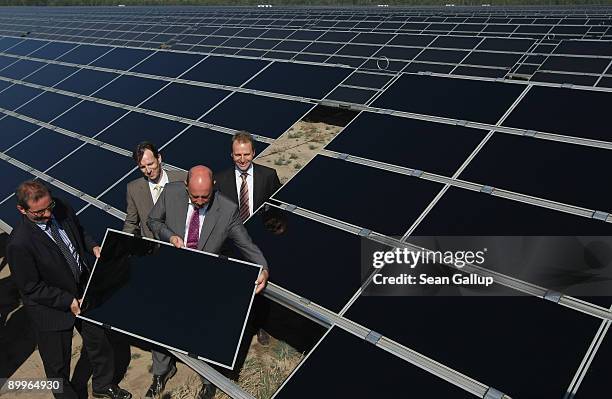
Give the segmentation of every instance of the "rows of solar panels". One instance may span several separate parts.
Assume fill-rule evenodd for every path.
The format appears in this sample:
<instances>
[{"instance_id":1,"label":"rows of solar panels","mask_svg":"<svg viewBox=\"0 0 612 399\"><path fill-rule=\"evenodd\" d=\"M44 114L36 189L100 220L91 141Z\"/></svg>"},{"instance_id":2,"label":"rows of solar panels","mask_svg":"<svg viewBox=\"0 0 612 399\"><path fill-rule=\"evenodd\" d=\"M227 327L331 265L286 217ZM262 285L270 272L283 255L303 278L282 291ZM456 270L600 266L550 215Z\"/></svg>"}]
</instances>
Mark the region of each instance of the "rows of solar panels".
<instances>
[{"instance_id":1,"label":"rows of solar panels","mask_svg":"<svg viewBox=\"0 0 612 399\"><path fill-rule=\"evenodd\" d=\"M365 102L397 72L427 72L500 78L515 78L547 82L606 87L612 87L612 71L609 63L612 51L607 41L612 39L609 7L600 9L547 13L536 10L501 14L456 13L395 11L389 12L341 12L337 10L256 12L249 10L220 10L166 11L133 11L123 14L111 9L90 13L77 9L63 9L50 13L11 9L0 21L0 33L58 40L140 47L162 47L185 51L345 65L377 73L375 77L346 82L333 98L353 102ZM362 82L371 79L377 83Z\"/></svg>"},{"instance_id":2,"label":"rows of solar panels","mask_svg":"<svg viewBox=\"0 0 612 399\"><path fill-rule=\"evenodd\" d=\"M100 239L107 227L122 227L126 183L139 175L130 157L133 146L144 138L159 144L169 165L185 169L202 161L216 170L227 168L230 134L241 128L256 133L258 153L319 104L339 106L347 103L360 114L320 153L275 194L269 203L281 209L289 227L283 235L274 236L252 218L246 226L275 269L270 281L300 298L316 314L326 312L337 320L278 393L279 398L311 397L313 386L325 387L322 396L374 396L383 391L401 398L407 391L434 397L499 397L501 391L515 398L558 397L577 390L579 397L593 397L606 383L605 367L610 358L610 339L602 341L610 314L608 298L558 296L516 275L504 284L508 292L528 292L526 297L359 297L362 288L360 254L363 240L402 246L410 235L606 235L610 231L612 190L604 177L612 159L608 114L612 98L610 89L523 81L409 73L365 72L363 68L266 59L167 50L132 48L109 37L122 33L118 25L156 30L141 39L140 47L160 47L151 37L181 26L210 33L191 34L204 41L216 32L286 32L280 28L221 27L249 20L244 9L215 11L213 25L206 26L206 11L193 11L193 15L171 10L170 22L159 20L159 12L70 9L24 11L11 8L3 18L4 37L0 40L0 165L0 218L9 230L17 219L12 191L21 180L37 177L46 181L77 210L85 226ZM561 41L543 58L566 61L595 47L601 53L588 55L609 68L609 45L604 34L598 41ZM488 38L482 32L471 38L393 33L394 37L473 41L467 53L487 43L524 43L522 55L549 39ZM311 32L334 35L345 43L359 37L373 41L379 33L325 31L293 28L288 36L304 34L303 43L319 43ZM336 16L351 21L352 15L329 10L310 22ZM66 34L69 29L96 31L94 36ZM39 26L22 39L18 34L25 25ZM608 21L610 14L600 13L583 19ZM76 43L99 41L103 33L110 41L105 44ZM272 20L291 20L287 11ZM369 92L357 100L353 90ZM598 83L608 79L599 68ZM64 33L41 32L51 27Z\"/></svg>"}]
</instances>

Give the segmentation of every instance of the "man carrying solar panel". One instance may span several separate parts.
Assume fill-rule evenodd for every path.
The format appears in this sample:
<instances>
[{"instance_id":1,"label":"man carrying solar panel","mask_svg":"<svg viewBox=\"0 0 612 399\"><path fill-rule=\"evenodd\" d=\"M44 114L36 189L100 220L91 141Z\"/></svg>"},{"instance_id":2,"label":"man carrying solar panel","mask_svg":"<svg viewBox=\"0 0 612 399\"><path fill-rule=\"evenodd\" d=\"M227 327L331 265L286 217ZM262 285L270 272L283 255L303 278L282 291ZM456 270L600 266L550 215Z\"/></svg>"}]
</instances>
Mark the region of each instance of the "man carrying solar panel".
<instances>
[{"instance_id":1,"label":"man carrying solar panel","mask_svg":"<svg viewBox=\"0 0 612 399\"><path fill-rule=\"evenodd\" d=\"M56 398L78 398L87 397L87 382L81 379L69 381L73 330L75 326L83 338L83 348L93 370L92 386L94 398L129 399L132 394L113 383L115 375L114 351L104 330L94 324L75 318L81 311L81 300L92 266L87 259L87 253L100 257L100 248L83 229L76 215L70 206L59 199L52 197L48 188L38 180L23 182L16 190L17 209L23 217L12 231L7 246L7 259L10 269L36 333L37 343L47 378L60 379L63 392L53 391Z\"/></svg>"},{"instance_id":2,"label":"man carrying solar panel","mask_svg":"<svg viewBox=\"0 0 612 399\"><path fill-rule=\"evenodd\" d=\"M220 253L226 239L230 239L247 260L263 266L263 270L256 281L256 293L260 293L265 287L269 274L267 262L259 248L253 243L240 218L240 213L237 205L231 200L214 190L213 185L214 180L212 171L207 167L199 165L190 169L185 182L168 183L149 215L147 224L157 239L170 242L178 248L185 247L213 253Z\"/></svg>"}]
</instances>

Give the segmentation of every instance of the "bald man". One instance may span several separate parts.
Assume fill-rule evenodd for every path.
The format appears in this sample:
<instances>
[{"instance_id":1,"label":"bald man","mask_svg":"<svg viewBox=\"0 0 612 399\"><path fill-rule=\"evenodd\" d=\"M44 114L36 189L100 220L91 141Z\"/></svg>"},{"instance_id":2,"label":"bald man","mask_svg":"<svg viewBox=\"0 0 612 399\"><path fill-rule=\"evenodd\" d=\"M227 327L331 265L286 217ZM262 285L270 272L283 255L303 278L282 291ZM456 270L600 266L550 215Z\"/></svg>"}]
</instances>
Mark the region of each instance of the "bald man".
<instances>
[{"instance_id":1,"label":"bald man","mask_svg":"<svg viewBox=\"0 0 612 399\"><path fill-rule=\"evenodd\" d=\"M267 262L259 248L253 243L241 221L238 206L229 199L214 190L214 180L212 171L207 167L201 165L191 168L185 182L176 182L168 183L165 187L148 217L147 225L157 239L170 242L177 248L186 247L216 254L220 253L222 246L226 239L230 239L245 257L249 261L263 266L263 270L256 281L256 293L260 293L264 289L268 279L269 273ZM211 398L215 395L215 388L204 379L204 385L196 397L200 399Z\"/></svg>"},{"instance_id":2,"label":"bald man","mask_svg":"<svg viewBox=\"0 0 612 399\"><path fill-rule=\"evenodd\" d=\"M207 167L200 165L192 168L189 172L185 182L178 182L168 183L148 216L147 224L157 239L171 243L177 247L186 247L216 254L220 253L222 246L226 239L230 239L247 260L260 265L264 268L257 281L256 293L262 292L268 279L269 273L267 262L259 248L252 241L241 221L238 206L232 201L213 189L214 180L212 171Z\"/></svg>"}]
</instances>

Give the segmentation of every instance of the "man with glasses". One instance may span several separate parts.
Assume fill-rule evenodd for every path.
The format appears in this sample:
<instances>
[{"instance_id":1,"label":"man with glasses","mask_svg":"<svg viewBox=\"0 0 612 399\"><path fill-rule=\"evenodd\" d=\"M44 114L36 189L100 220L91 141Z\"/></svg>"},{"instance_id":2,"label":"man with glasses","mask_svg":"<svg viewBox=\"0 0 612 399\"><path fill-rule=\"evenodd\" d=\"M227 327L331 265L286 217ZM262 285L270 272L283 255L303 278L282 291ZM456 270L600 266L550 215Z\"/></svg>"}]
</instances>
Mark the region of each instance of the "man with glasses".
<instances>
[{"instance_id":1,"label":"man with glasses","mask_svg":"<svg viewBox=\"0 0 612 399\"><path fill-rule=\"evenodd\" d=\"M16 190L17 208L23 217L12 231L7 244L7 260L14 280L19 290L25 308L35 329L38 348L47 378L60 378L63 384L63 393L53 393L58 398L76 398L87 397L87 388L85 380L78 384L70 381L71 346L74 326L80 333L83 340L83 347L93 370L93 396L97 398L128 399L132 394L114 384L114 352L103 329L95 325L75 318L80 312L82 296L92 268L86 257L87 252L100 257L100 247L86 234L73 210L61 200L52 197L48 188L38 180L22 182Z\"/></svg>"},{"instance_id":2,"label":"man with glasses","mask_svg":"<svg viewBox=\"0 0 612 399\"><path fill-rule=\"evenodd\" d=\"M185 173L180 171L166 170L162 167L162 156L153 144L145 141L138 144L133 153L133 158L141 172L143 176L128 183L126 199L127 205L126 214L123 231L144 237L154 238L153 234L146 224L147 218L149 213L157 201L167 183L177 181L184 181ZM151 371L153 375L153 380L145 395L145 398L153 398L159 396L163 391L168 380L176 374L177 370L174 359L171 355L151 349L152 359ZM160 296L166 293L160 292Z\"/></svg>"},{"instance_id":3,"label":"man with glasses","mask_svg":"<svg viewBox=\"0 0 612 399\"><path fill-rule=\"evenodd\" d=\"M185 247L218 254L226 239L230 239L247 260L265 267L256 281L257 287L255 292L260 293L265 287L269 274L267 262L260 250L252 241L242 223L240 219L238 206L233 202L213 189L213 172L207 167L201 165L191 168L184 183L168 183L149 215L147 223L151 230L158 239L172 243L177 248ZM210 393L200 392L200 397L210 397Z\"/></svg>"}]
</instances>

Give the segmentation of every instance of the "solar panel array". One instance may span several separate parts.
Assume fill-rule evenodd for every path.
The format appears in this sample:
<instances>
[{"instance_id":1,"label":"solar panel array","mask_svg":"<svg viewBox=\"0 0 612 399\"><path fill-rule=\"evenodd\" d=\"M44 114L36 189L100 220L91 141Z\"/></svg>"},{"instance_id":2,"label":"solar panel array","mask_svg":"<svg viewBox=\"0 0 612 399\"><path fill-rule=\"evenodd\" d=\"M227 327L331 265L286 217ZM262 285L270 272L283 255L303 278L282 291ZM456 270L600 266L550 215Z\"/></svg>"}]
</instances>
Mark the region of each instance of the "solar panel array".
<instances>
[{"instance_id":1,"label":"solar panel array","mask_svg":"<svg viewBox=\"0 0 612 399\"><path fill-rule=\"evenodd\" d=\"M246 226L274 268L267 296L333 325L277 393L276 398L309 397L315 384L325 387L324 395L374 396L383 391L399 397L409 392L430 397L549 398L604 390L609 351L609 297L573 298L509 275L500 280L509 293L527 293L522 297L362 297L360 249L364 241L384 247L405 246L410 235L608 235L612 192L605 173L612 160L609 111L612 100L612 8L370 8L348 9L324 8L123 8L7 8L0 14L0 175L0 218L7 230L17 219L12 192L20 181L36 176L50 183L77 211L86 228L100 238L107 227L120 228L125 214L125 184L140 175L129 155L135 144L144 139L157 143L171 166L186 169L202 161L217 171L226 167L231 133L245 128L256 135L258 153L319 104L358 111L358 115L332 142L268 201L283 213L289 227L284 235L274 236L252 219Z\"/></svg>"}]
</instances>

